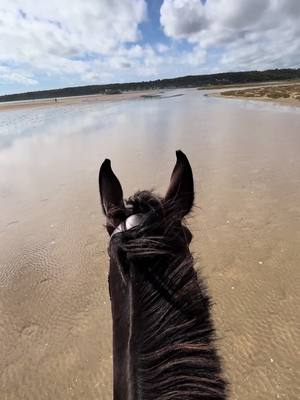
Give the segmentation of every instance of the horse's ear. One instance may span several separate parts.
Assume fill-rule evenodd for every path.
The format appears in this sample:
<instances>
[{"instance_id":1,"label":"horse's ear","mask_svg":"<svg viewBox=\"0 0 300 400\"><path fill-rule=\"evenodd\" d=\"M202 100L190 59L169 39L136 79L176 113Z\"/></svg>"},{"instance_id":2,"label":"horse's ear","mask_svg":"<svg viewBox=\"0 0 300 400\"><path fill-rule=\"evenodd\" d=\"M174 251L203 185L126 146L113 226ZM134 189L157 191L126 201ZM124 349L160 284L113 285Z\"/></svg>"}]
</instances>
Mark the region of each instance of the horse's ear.
<instances>
[{"instance_id":1,"label":"horse's ear","mask_svg":"<svg viewBox=\"0 0 300 400\"><path fill-rule=\"evenodd\" d=\"M171 176L170 184L165 197L165 201L169 202L173 202L176 210L181 217L183 217L190 212L193 204L194 198L194 186L192 170L189 162L186 156L182 151L178 150L176 153L177 161Z\"/></svg>"},{"instance_id":2,"label":"horse's ear","mask_svg":"<svg viewBox=\"0 0 300 400\"><path fill-rule=\"evenodd\" d=\"M111 168L111 163L109 159L105 159L100 168L99 175L99 186L101 201L102 206L104 214L107 215L111 210L116 209L124 208L123 193L121 185L118 179L113 172Z\"/></svg>"}]
</instances>

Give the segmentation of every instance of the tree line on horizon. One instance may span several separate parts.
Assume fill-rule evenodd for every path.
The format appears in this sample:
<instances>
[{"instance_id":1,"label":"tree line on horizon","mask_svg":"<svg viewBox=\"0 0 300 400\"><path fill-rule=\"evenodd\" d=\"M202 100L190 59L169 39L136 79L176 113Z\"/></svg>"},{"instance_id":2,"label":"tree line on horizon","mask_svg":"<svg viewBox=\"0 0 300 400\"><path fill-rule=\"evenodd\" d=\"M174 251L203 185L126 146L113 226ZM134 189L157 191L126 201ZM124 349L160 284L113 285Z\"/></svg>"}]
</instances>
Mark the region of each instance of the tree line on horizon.
<instances>
[{"instance_id":1,"label":"tree line on horizon","mask_svg":"<svg viewBox=\"0 0 300 400\"><path fill-rule=\"evenodd\" d=\"M202 75L193 75L181 77L148 81L94 85L81 86L29 92L5 95L0 96L0 102L43 99L65 97L80 96L102 94L114 94L129 91L133 91L155 89L162 89L183 88L198 87L223 86L235 84L260 83L275 81L283 81L300 79L300 68L296 69L277 69L261 71L254 71L232 72Z\"/></svg>"}]
</instances>

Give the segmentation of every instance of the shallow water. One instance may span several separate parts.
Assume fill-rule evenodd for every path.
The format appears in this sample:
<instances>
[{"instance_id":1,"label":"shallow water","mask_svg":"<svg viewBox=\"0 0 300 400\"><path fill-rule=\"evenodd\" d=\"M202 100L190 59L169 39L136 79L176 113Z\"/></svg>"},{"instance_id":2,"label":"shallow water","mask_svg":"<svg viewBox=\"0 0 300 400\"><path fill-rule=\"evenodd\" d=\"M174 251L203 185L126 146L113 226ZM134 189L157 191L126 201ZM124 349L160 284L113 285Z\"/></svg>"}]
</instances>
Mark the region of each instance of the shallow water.
<instances>
[{"instance_id":1,"label":"shallow water","mask_svg":"<svg viewBox=\"0 0 300 400\"><path fill-rule=\"evenodd\" d=\"M197 204L189 223L194 234L193 249L214 301L213 313L220 339L218 344L224 361L226 375L231 383L231 400L298 399L299 367L297 352L299 307L300 185L300 109L266 103L205 97L197 89L170 93L184 96L76 105L54 108L28 109L0 112L0 386L1 400L82 399L111 399L112 387L111 329L110 308L107 286L107 237L103 228L104 221L100 210L97 178L100 162L109 157L127 196L136 190L154 188L163 194L175 162L175 150L180 148L188 154L194 172Z\"/></svg>"}]
</instances>

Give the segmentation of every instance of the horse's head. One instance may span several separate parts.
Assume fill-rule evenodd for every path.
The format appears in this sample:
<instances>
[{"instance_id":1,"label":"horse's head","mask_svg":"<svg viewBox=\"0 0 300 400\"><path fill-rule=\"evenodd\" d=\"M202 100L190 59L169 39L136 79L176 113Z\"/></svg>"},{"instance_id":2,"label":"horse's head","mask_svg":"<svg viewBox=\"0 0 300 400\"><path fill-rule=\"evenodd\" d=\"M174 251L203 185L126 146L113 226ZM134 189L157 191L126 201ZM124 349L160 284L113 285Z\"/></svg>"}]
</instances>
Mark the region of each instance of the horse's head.
<instances>
[{"instance_id":1,"label":"horse's head","mask_svg":"<svg viewBox=\"0 0 300 400\"><path fill-rule=\"evenodd\" d=\"M122 187L118 179L112 171L110 160L106 159L101 166L99 174L99 183L101 202L103 211L106 217L106 227L110 236L115 232L132 228L137 225L139 220L146 220L142 217L148 216L150 212L169 216L172 211L173 217L179 221L187 214L189 213L192 207L194 198L194 188L192 171L188 160L184 153L180 150L176 152L177 161L173 171L168 189L164 198L160 198L149 191L145 191L139 192L126 201L123 198L123 192ZM121 226L128 218L128 223Z\"/></svg>"},{"instance_id":2,"label":"horse's head","mask_svg":"<svg viewBox=\"0 0 300 400\"><path fill-rule=\"evenodd\" d=\"M183 217L189 213L192 207L194 198L194 188L192 171L188 159L182 151L176 151L177 161L173 171L168 189L164 197L160 197L149 191L142 191L138 192L126 201L123 198L123 192L122 187L118 179L112 171L110 160L106 159L101 166L99 176L99 183L101 200L103 211L106 217L106 228L112 240L117 233L122 243L123 252L129 253L137 255L139 249L140 254L152 256L155 248L156 253L163 251L162 246L168 242L168 250L172 252L173 248L183 245L188 245L191 240L192 236L190 232L182 223ZM130 247L123 244L130 242ZM164 241L160 240L164 237Z\"/></svg>"}]
</instances>

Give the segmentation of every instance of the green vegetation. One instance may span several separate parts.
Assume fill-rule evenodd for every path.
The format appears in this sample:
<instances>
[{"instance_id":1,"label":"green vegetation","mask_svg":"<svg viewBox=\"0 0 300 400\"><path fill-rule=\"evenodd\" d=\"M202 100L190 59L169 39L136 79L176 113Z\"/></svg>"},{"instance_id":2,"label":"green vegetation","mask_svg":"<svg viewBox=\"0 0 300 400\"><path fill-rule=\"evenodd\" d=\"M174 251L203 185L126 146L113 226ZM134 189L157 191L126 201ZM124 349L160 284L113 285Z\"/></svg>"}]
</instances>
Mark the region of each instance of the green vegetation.
<instances>
[{"instance_id":1,"label":"green vegetation","mask_svg":"<svg viewBox=\"0 0 300 400\"><path fill-rule=\"evenodd\" d=\"M232 72L207 75L188 76L169 79L165 79L145 82L119 83L104 85L93 85L77 87L70 87L66 88L31 92L0 96L0 102L41 99L76 96L118 93L126 91L132 91L154 89L198 87L209 88L213 86L223 86L256 83L260 83L276 81L282 81L300 79L300 68L298 69L279 69L263 71Z\"/></svg>"}]
</instances>

